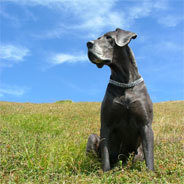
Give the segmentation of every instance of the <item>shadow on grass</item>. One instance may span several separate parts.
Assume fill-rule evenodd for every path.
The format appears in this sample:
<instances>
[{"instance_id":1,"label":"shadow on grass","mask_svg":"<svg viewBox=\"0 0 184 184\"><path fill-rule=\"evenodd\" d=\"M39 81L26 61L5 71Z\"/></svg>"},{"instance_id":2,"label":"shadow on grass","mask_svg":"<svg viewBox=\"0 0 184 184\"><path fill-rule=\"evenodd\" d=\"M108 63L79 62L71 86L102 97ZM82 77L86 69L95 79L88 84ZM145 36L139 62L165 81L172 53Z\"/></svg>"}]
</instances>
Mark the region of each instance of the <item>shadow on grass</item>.
<instances>
[{"instance_id":1,"label":"shadow on grass","mask_svg":"<svg viewBox=\"0 0 184 184\"><path fill-rule=\"evenodd\" d=\"M101 168L101 162L98 156L93 154L88 154L86 155L85 155L81 163L80 164L78 171L82 174L86 175L90 175L91 173L95 173L97 174Z\"/></svg>"},{"instance_id":2,"label":"shadow on grass","mask_svg":"<svg viewBox=\"0 0 184 184\"><path fill-rule=\"evenodd\" d=\"M89 175L93 174L97 175L97 176L102 174L103 173L101 167L101 159L96 155L92 154L88 154L84 156L82 160L81 161L81 156L80 158L76 158L76 166L71 168L72 167L68 168L70 173L72 173L72 175L78 175L79 173L83 175L89 176ZM121 172L123 170L127 170L131 171L136 170L139 172L141 172L145 166L143 165L145 164L144 161L138 161L133 163L131 159L126 165L122 166L122 162L120 161L114 166L110 172L113 173L117 172ZM80 159L80 164L79 162Z\"/></svg>"}]
</instances>

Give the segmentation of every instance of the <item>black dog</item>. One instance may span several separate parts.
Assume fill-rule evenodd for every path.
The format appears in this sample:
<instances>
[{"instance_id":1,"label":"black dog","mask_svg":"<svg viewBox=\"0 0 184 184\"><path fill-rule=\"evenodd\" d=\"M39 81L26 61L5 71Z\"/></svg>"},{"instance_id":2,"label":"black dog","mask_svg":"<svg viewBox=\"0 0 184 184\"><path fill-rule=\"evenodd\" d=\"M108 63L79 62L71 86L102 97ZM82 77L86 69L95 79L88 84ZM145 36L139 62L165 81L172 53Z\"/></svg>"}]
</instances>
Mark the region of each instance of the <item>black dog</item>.
<instances>
[{"instance_id":1,"label":"black dog","mask_svg":"<svg viewBox=\"0 0 184 184\"><path fill-rule=\"evenodd\" d=\"M101 106L101 120L100 139L96 134L92 134L89 136L86 150L88 152L94 152L98 153L102 161L102 168L104 172L109 170L120 160L125 164L131 152L138 157L141 155L141 148L143 148L144 156L148 170L154 170L154 155L153 151L154 147L154 138L152 129L153 109L151 100L149 96L144 82L141 76L139 75L135 59L133 53L127 44L138 36L134 33L118 29L117 28L114 32L109 32L95 40L87 42L88 52L88 56L92 63L96 64L100 68L106 65L110 67L111 71L110 81L106 90L106 93Z\"/></svg>"}]
</instances>

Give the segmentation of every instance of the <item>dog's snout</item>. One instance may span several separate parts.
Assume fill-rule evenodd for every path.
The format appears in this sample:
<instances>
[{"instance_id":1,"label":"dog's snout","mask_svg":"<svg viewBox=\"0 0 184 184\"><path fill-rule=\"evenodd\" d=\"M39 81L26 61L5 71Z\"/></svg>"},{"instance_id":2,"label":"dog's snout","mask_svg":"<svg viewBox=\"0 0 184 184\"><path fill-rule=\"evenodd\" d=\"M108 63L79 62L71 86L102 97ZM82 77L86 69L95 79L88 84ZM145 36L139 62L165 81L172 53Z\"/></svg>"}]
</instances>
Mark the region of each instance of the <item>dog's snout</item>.
<instances>
[{"instance_id":1,"label":"dog's snout","mask_svg":"<svg viewBox=\"0 0 184 184\"><path fill-rule=\"evenodd\" d=\"M89 41L88 43L87 41L87 45L88 49L91 49L93 46L94 42L93 41Z\"/></svg>"}]
</instances>

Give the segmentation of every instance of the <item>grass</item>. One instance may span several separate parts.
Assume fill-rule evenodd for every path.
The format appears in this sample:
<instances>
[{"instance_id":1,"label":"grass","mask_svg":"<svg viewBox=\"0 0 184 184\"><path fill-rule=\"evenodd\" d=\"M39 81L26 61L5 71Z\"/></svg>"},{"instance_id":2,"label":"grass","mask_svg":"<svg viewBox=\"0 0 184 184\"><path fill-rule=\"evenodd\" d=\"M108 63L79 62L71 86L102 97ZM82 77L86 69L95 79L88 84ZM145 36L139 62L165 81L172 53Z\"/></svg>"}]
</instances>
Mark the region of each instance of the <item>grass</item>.
<instances>
[{"instance_id":1,"label":"grass","mask_svg":"<svg viewBox=\"0 0 184 184\"><path fill-rule=\"evenodd\" d=\"M138 162L132 165L131 160L123 169L119 166L104 174L100 168L100 164L96 158L85 155L85 148L88 136L92 133L97 133L99 136L100 120L100 103L76 103L69 101L48 104L14 103L4 102L0 102L0 183L24 183L28 184L45 183L96 183L163 183L184 183L184 101L167 102L154 104L154 115L153 128L155 135L155 172L147 172L144 162Z\"/></svg>"}]
</instances>

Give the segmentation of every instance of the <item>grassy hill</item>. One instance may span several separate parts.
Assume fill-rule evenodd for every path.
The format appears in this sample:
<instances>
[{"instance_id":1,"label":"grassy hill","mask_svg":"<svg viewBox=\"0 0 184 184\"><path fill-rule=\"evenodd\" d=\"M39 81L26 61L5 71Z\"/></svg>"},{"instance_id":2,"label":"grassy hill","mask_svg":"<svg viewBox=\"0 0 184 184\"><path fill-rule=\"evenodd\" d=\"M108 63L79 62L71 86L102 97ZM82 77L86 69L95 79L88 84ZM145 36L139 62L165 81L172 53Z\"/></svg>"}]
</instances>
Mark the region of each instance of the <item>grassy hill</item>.
<instances>
[{"instance_id":1,"label":"grassy hill","mask_svg":"<svg viewBox=\"0 0 184 184\"><path fill-rule=\"evenodd\" d=\"M132 165L131 160L128 163L122 170L121 166L115 168L111 171L104 174L100 168L100 164L96 158L90 157L85 155L85 148L88 136L92 133L99 134L100 120L100 103L82 103L64 102L62 101L57 103L43 104L19 103L0 102L0 183L62 183L144 183L184 183L184 101L166 102L154 104L154 115L153 128L155 136L155 172L147 172L144 162L138 162Z\"/></svg>"}]
</instances>

